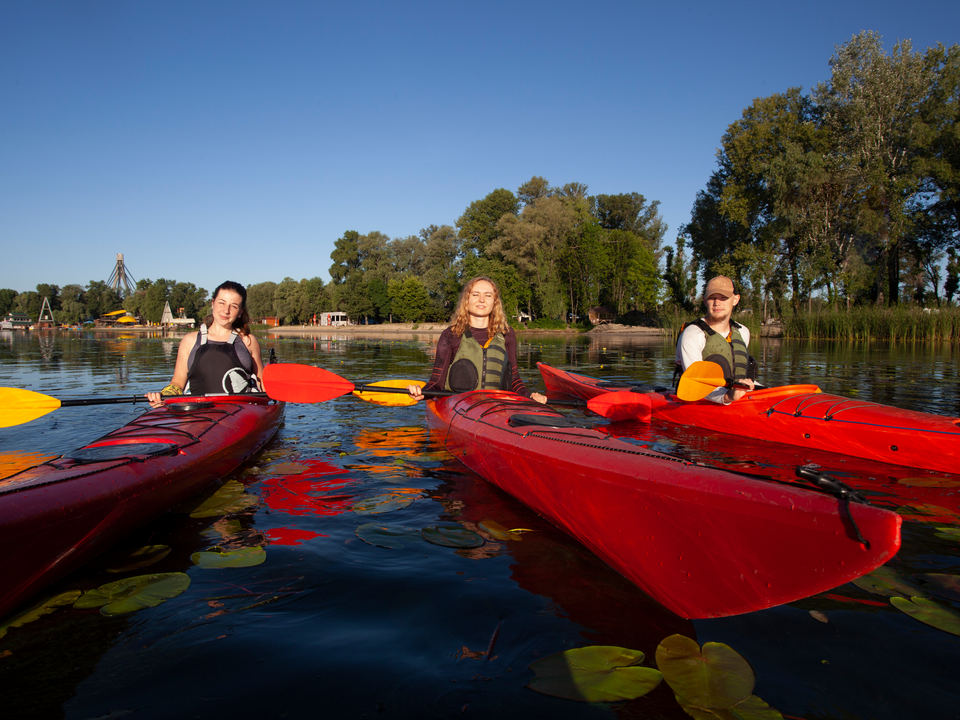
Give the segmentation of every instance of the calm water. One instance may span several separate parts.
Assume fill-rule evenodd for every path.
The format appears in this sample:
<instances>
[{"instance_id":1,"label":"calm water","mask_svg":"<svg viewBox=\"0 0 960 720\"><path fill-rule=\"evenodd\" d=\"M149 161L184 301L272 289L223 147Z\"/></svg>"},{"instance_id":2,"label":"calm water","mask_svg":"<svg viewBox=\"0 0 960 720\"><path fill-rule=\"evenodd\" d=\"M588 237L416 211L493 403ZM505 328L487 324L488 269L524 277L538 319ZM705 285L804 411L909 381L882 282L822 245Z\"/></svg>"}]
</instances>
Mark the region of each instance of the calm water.
<instances>
[{"instance_id":1,"label":"calm water","mask_svg":"<svg viewBox=\"0 0 960 720\"><path fill-rule=\"evenodd\" d=\"M649 666L658 642L673 633L729 644L748 659L757 673L756 695L793 718L960 718L960 638L919 622L891 606L886 598L846 585L822 596L740 617L690 622L665 611L573 541L458 464L430 440L421 407L380 408L348 397L317 405L288 405L280 432L255 461L233 474L257 504L225 517L197 518L172 512L123 543L124 548L166 543L173 552L146 572L187 572L192 583L185 593L156 607L115 618L65 607L0 637L0 714L5 717L268 718L454 717L687 718L664 684L647 697L617 705L589 705L549 697L527 689L530 662L560 650L592 644L619 645L647 652ZM767 384L814 382L830 392L916 409L960 416L960 382L951 347L768 343L755 348ZM64 397L133 395L168 383L178 339L0 333L0 384ZM669 342L536 338L521 342L521 372L533 388L542 388L534 365L538 360L591 375L670 384L673 348ZM332 338L265 340L283 361L321 365L354 381L426 377L432 360L430 338L382 339ZM37 455L55 455L88 442L139 415L144 404L61 409L28 425L0 430L0 472ZM937 488L900 511L905 517L903 550L889 566L902 574L960 573L957 542L939 537L935 528L958 524L956 491ZM378 548L356 537L356 527L371 521L417 529L451 520L472 528L489 519L509 528L530 528L521 541L491 542L469 551L416 542L401 549ZM734 463L742 449L734 440L688 431L625 426L616 432L667 451ZM251 568L212 570L192 565L190 555L214 545L267 547L266 563ZM386 514L360 516L350 509L358 500L400 489L415 502ZM90 589L115 579L94 562L56 587ZM877 466L877 476L906 478L917 471ZM813 457L824 467L842 467L842 457ZM938 597L937 603L960 611L960 603Z\"/></svg>"}]
</instances>

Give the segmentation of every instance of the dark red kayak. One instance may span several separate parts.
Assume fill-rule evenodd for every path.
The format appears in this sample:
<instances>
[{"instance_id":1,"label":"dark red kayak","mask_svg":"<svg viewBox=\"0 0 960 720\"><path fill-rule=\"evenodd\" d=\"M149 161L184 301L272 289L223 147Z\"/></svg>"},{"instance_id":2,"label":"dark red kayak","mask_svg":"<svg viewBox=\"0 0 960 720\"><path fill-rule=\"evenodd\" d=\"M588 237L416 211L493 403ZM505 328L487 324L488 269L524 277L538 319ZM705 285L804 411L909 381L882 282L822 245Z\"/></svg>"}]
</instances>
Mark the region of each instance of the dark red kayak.
<instances>
[{"instance_id":1,"label":"dark red kayak","mask_svg":"<svg viewBox=\"0 0 960 720\"><path fill-rule=\"evenodd\" d=\"M0 480L0 545L8 549L0 563L0 617L4 616L37 592L75 569L133 531L218 480L256 453L275 434L284 406L265 397L219 396L202 398L170 399L165 407L146 412L128 424L75 451Z\"/></svg>"},{"instance_id":2,"label":"dark red kayak","mask_svg":"<svg viewBox=\"0 0 960 720\"><path fill-rule=\"evenodd\" d=\"M630 410L638 420L653 420L690 426L773 442L838 453L907 467L955 473L960 462L960 418L924 413L822 393L816 385L793 385L752 391L735 403L725 406L705 400L686 402L669 393L645 392L646 404L632 406ZM631 384L611 382L557 369L543 363L537 363L548 393L560 393L586 399L612 392L630 390Z\"/></svg>"},{"instance_id":3,"label":"dark red kayak","mask_svg":"<svg viewBox=\"0 0 960 720\"><path fill-rule=\"evenodd\" d=\"M664 606L684 618L722 617L753 611L800 599L835 587L864 574L889 561L899 549L901 520L897 514L866 504L848 503L828 494L702 466L624 442L591 427L585 427L548 408L506 391L478 391L427 402L428 421L443 438L446 449L471 469L565 531Z\"/></svg>"}]
</instances>

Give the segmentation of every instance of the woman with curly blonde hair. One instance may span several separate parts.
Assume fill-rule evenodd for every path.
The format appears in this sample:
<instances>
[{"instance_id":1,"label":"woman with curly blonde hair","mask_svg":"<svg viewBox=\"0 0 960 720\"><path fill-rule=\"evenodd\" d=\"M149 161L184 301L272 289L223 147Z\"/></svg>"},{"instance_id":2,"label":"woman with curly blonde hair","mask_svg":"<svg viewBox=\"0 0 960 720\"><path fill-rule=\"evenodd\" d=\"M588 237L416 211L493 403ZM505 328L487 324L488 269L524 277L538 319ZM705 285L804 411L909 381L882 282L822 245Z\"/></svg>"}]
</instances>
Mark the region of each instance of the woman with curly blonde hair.
<instances>
[{"instance_id":1,"label":"woman with curly blonde hair","mask_svg":"<svg viewBox=\"0 0 960 720\"><path fill-rule=\"evenodd\" d=\"M481 389L500 389L509 390L542 403L547 402L544 395L528 391L517 371L517 336L509 325L496 283L488 277L480 276L468 281L463 288L449 327L444 330L438 341L436 357L431 377L423 390L442 389L459 392ZM418 401L423 397L421 388L417 385L408 385L408 393Z\"/></svg>"}]
</instances>

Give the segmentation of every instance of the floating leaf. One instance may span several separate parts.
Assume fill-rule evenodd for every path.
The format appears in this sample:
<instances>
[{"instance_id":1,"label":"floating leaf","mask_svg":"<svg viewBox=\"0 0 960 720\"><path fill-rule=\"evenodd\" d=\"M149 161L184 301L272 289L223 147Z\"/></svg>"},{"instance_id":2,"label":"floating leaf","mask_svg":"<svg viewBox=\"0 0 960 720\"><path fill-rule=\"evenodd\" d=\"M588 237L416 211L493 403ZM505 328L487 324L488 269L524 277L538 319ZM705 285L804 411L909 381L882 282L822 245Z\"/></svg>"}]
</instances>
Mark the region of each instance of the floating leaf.
<instances>
[{"instance_id":1,"label":"floating leaf","mask_svg":"<svg viewBox=\"0 0 960 720\"><path fill-rule=\"evenodd\" d=\"M960 541L960 528L946 527L937 527L936 529L935 536L942 539L957 541Z\"/></svg>"},{"instance_id":2,"label":"floating leaf","mask_svg":"<svg viewBox=\"0 0 960 720\"><path fill-rule=\"evenodd\" d=\"M808 612L811 616L811 617L823 623L827 623L830 621L825 614L816 610L812 610Z\"/></svg>"},{"instance_id":3,"label":"floating leaf","mask_svg":"<svg viewBox=\"0 0 960 720\"><path fill-rule=\"evenodd\" d=\"M123 573L149 566L165 558L172 551L169 546L160 544L144 546L131 551L111 555L109 562L110 566L105 569L107 573Z\"/></svg>"},{"instance_id":4,"label":"floating leaf","mask_svg":"<svg viewBox=\"0 0 960 720\"><path fill-rule=\"evenodd\" d=\"M420 490L402 489L363 499L354 504L350 509L357 514L377 514L389 512L409 506L419 497Z\"/></svg>"},{"instance_id":5,"label":"floating leaf","mask_svg":"<svg viewBox=\"0 0 960 720\"><path fill-rule=\"evenodd\" d=\"M185 573L161 573L133 577L106 584L98 588L88 591L72 605L77 609L90 609L99 607L101 614L108 616L123 614L158 605L168 599L178 596L190 586L190 579Z\"/></svg>"},{"instance_id":6,"label":"floating leaf","mask_svg":"<svg viewBox=\"0 0 960 720\"><path fill-rule=\"evenodd\" d=\"M851 581L857 587L867 592L887 597L898 595L914 595L925 596L925 592L917 585L887 566L882 566L867 574Z\"/></svg>"},{"instance_id":7,"label":"floating leaf","mask_svg":"<svg viewBox=\"0 0 960 720\"><path fill-rule=\"evenodd\" d=\"M284 462L269 467L265 470L271 474L282 475L298 475L302 474L310 468L306 465L293 462Z\"/></svg>"},{"instance_id":8,"label":"floating leaf","mask_svg":"<svg viewBox=\"0 0 960 720\"><path fill-rule=\"evenodd\" d=\"M930 586L924 586L925 590L930 589L931 592L940 596L956 600L960 600L960 576L956 575L941 573L928 573L915 576Z\"/></svg>"},{"instance_id":9,"label":"floating leaf","mask_svg":"<svg viewBox=\"0 0 960 720\"><path fill-rule=\"evenodd\" d=\"M676 633L662 641L656 651L657 666L663 673L664 679L678 697L681 704L707 709L726 709L751 697L755 682L755 675L750 665L739 653L723 643L705 643L702 650L696 641Z\"/></svg>"},{"instance_id":10,"label":"floating leaf","mask_svg":"<svg viewBox=\"0 0 960 720\"><path fill-rule=\"evenodd\" d=\"M357 527L355 533L358 538L371 545L393 549L401 549L407 544L424 542L419 529L399 526L388 527L377 523L366 523Z\"/></svg>"},{"instance_id":11,"label":"floating leaf","mask_svg":"<svg viewBox=\"0 0 960 720\"><path fill-rule=\"evenodd\" d=\"M647 694L657 686L663 677L660 672L652 668L639 666L645 656L642 652L614 646L591 646L564 651L548 656L528 665L536 675L526 687L545 694L568 699L590 702L612 702L637 698Z\"/></svg>"},{"instance_id":12,"label":"floating leaf","mask_svg":"<svg viewBox=\"0 0 960 720\"><path fill-rule=\"evenodd\" d=\"M696 720L783 720L783 715L760 698L752 694L749 698L727 709L702 709L680 704L684 711Z\"/></svg>"},{"instance_id":13,"label":"floating leaf","mask_svg":"<svg viewBox=\"0 0 960 720\"><path fill-rule=\"evenodd\" d=\"M955 635L960 635L960 613L923 597L912 597L908 600L901 597L892 597L890 601L895 607L917 620L936 628Z\"/></svg>"},{"instance_id":14,"label":"floating leaf","mask_svg":"<svg viewBox=\"0 0 960 720\"><path fill-rule=\"evenodd\" d=\"M45 615L53 612L57 607L72 604L83 594L80 590L70 590L46 599L11 617L0 625L0 638L4 637L10 628L15 628L36 620Z\"/></svg>"},{"instance_id":15,"label":"floating leaf","mask_svg":"<svg viewBox=\"0 0 960 720\"><path fill-rule=\"evenodd\" d=\"M896 481L900 484L911 487L924 487L941 488L960 487L960 481L945 478L925 477L913 477L911 478L903 478Z\"/></svg>"},{"instance_id":16,"label":"floating leaf","mask_svg":"<svg viewBox=\"0 0 960 720\"><path fill-rule=\"evenodd\" d=\"M487 519L479 522L479 528L496 540L506 541L507 540L518 541L522 539L522 533L534 531L524 528L508 529L496 521Z\"/></svg>"},{"instance_id":17,"label":"floating leaf","mask_svg":"<svg viewBox=\"0 0 960 720\"><path fill-rule=\"evenodd\" d=\"M335 448L341 446L341 442L335 441L328 442L320 442L312 443L305 446L311 448Z\"/></svg>"},{"instance_id":18,"label":"floating leaf","mask_svg":"<svg viewBox=\"0 0 960 720\"><path fill-rule=\"evenodd\" d=\"M178 507L178 512L189 513L191 518L215 517L240 513L258 504L260 498L245 493L245 487L236 480L229 480L218 489L212 495L189 501Z\"/></svg>"},{"instance_id":19,"label":"floating leaf","mask_svg":"<svg viewBox=\"0 0 960 720\"><path fill-rule=\"evenodd\" d=\"M192 554L191 559L193 563L205 569L249 567L261 564L266 560L266 553L264 547L243 547L236 550L225 550L219 546L215 546L203 551Z\"/></svg>"},{"instance_id":20,"label":"floating leaf","mask_svg":"<svg viewBox=\"0 0 960 720\"><path fill-rule=\"evenodd\" d=\"M474 548L482 546L485 541L479 534L458 524L448 524L426 527L421 532L423 539L433 544L450 547L461 548Z\"/></svg>"}]
</instances>

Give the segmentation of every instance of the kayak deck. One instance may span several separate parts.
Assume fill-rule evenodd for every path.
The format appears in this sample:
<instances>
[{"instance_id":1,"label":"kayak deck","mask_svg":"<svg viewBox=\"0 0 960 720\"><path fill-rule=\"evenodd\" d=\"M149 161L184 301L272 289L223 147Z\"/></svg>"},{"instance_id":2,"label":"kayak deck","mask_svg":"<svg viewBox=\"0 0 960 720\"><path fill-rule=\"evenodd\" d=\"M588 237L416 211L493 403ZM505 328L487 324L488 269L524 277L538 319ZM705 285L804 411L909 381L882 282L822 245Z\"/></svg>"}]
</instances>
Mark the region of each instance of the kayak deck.
<instances>
[{"instance_id":1,"label":"kayak deck","mask_svg":"<svg viewBox=\"0 0 960 720\"><path fill-rule=\"evenodd\" d=\"M704 467L631 445L589 427L570 426L565 417L509 392L480 391L428 402L428 421L444 437L446 446L461 462L567 532L668 609L685 618L721 617L753 611L803 598L837 586L866 573L891 559L900 546L900 518L894 513L867 505L843 503L831 495ZM858 530L869 544L857 540Z\"/></svg>"},{"instance_id":2,"label":"kayak deck","mask_svg":"<svg viewBox=\"0 0 960 720\"><path fill-rule=\"evenodd\" d=\"M260 449L275 433L284 405L262 398L242 399L224 396L194 400L172 400L160 409L149 410L126 425L77 450L0 480L0 542L18 550L7 554L0 566L3 589L0 599L0 618L46 585L69 573L137 528L184 501L241 464Z\"/></svg>"},{"instance_id":3,"label":"kayak deck","mask_svg":"<svg viewBox=\"0 0 960 720\"><path fill-rule=\"evenodd\" d=\"M702 428L762 440L839 453L896 465L955 473L960 452L960 418L918 412L822 393L815 385L796 385L757 390L749 393L733 404L724 406L706 400L685 402L670 394L651 392L645 394L649 401L649 416L654 420ZM630 384L608 382L565 371L538 363L548 393L560 393L588 399L613 391L629 389Z\"/></svg>"}]
</instances>

